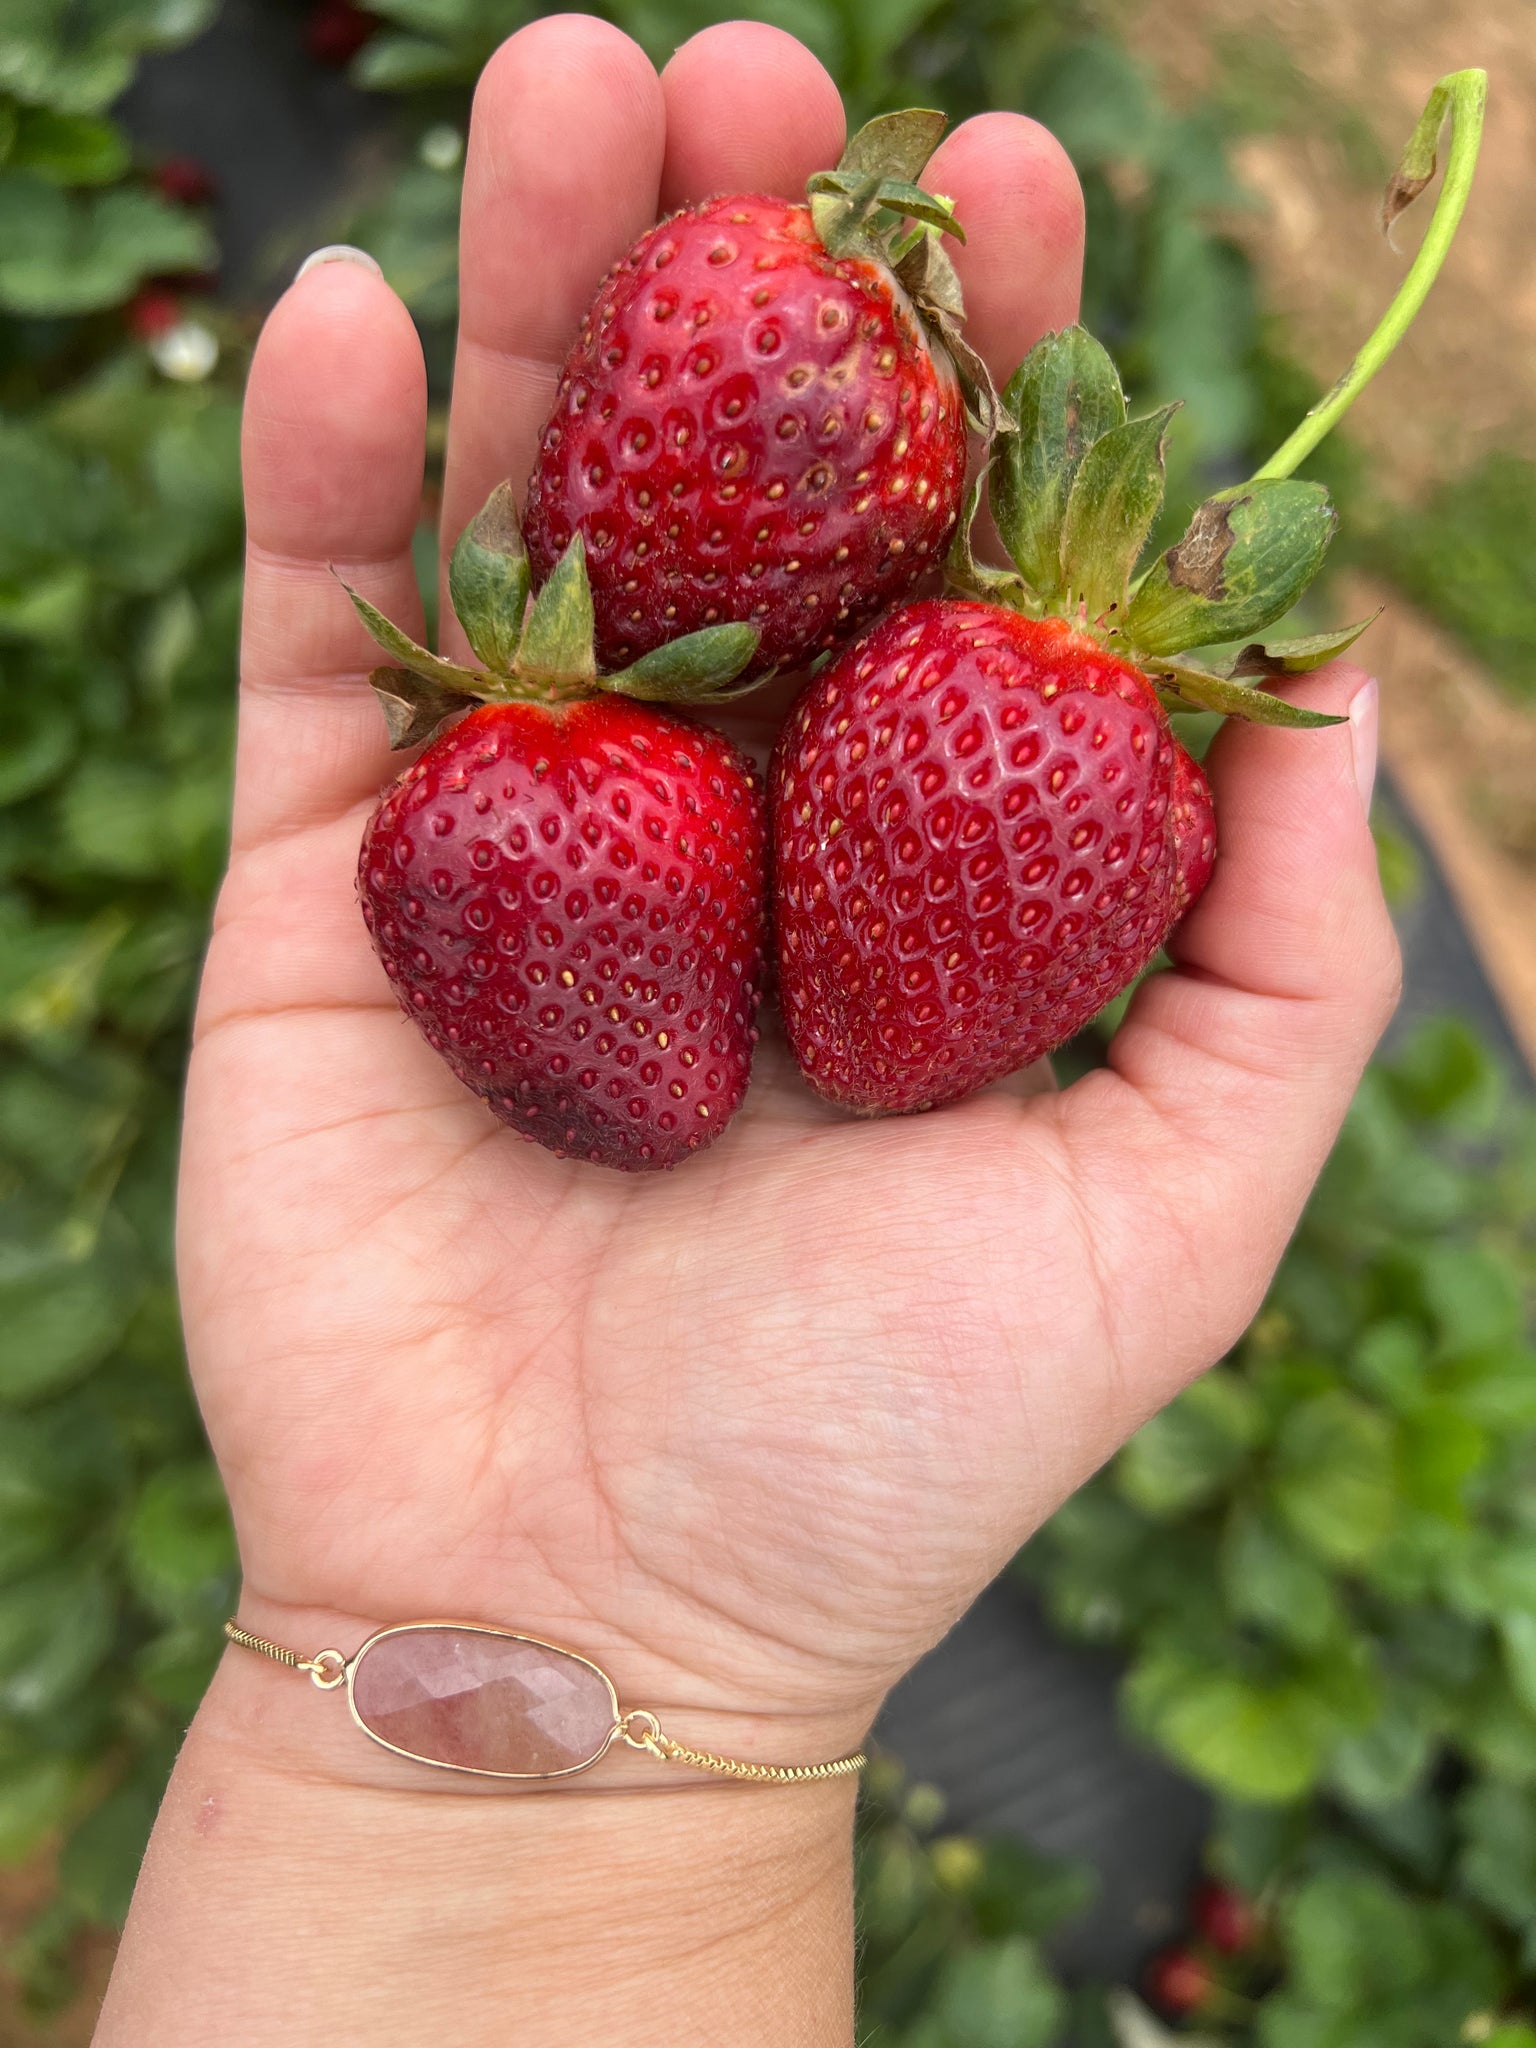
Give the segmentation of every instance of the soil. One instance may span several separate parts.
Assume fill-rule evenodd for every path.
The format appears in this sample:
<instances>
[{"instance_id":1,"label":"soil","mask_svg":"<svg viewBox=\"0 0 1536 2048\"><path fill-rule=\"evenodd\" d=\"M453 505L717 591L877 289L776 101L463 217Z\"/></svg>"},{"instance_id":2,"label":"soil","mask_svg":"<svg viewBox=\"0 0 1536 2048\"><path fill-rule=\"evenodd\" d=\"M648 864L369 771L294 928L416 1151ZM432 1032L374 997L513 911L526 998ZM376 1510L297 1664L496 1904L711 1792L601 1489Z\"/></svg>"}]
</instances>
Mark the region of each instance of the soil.
<instances>
[{"instance_id":1,"label":"soil","mask_svg":"<svg viewBox=\"0 0 1536 2048\"><path fill-rule=\"evenodd\" d=\"M1536 458L1536 243L1529 206L1529 168L1536 159L1536 53L1530 0L1278 0L1117 0L1115 22L1177 95L1218 84L1221 66L1277 75L1277 129L1239 144L1236 166L1258 206L1230 223L1256 259L1268 308L1283 319L1287 343L1325 384L1343 367L1395 292L1433 201L1432 192L1398 224L1392 248L1381 234L1351 123L1362 118L1377 142L1382 176L1396 159L1436 78L1453 69L1481 64L1491 76L1488 115L1479 170L1458 240L1413 331L1349 416L1348 432L1371 453L1380 487L1406 503L1496 448ZM1464 651L1394 591L1381 591L1389 610L1356 651L1383 676L1383 755L1441 865L1528 1063L1536 1062L1536 712L1513 703ZM1341 592L1341 618L1370 607Z\"/></svg>"}]
</instances>

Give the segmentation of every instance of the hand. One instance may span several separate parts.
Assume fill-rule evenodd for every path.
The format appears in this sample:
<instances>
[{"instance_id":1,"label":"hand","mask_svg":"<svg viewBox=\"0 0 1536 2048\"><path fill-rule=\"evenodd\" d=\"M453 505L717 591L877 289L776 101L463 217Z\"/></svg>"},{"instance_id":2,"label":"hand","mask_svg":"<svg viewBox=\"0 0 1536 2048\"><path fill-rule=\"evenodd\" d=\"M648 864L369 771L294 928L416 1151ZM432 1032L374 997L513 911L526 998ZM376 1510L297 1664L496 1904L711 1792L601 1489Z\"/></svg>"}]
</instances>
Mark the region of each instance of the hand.
<instances>
[{"instance_id":1,"label":"hand","mask_svg":"<svg viewBox=\"0 0 1536 2048\"><path fill-rule=\"evenodd\" d=\"M770 1021L746 1106L717 1146L666 1178L625 1178L521 1143L453 1080L401 1015L365 935L352 884L361 826L393 764L365 676L374 656L328 566L419 631L411 555L423 460L426 379L410 318L379 276L343 261L303 275L268 321L251 376L245 442L250 548L234 845L203 988L187 1111L180 1256L192 1365L238 1526L251 1621L308 1649L434 1615L507 1624L589 1652L677 1736L772 1759L812 1758L859 1740L884 1694L1048 1512L1180 1385L1219 1356L1250 1319L1396 993L1396 958L1367 826L1375 690L1346 668L1309 679L1297 693L1352 720L1315 734L1229 729L1212 756L1222 848L1215 882L1114 1040L1109 1068L1058 1094L1018 1080L936 1114L871 1124L833 1115L803 1087ZM565 348L602 271L661 210L721 188L793 192L841 151L844 118L831 80L805 49L765 26L722 26L684 46L659 80L635 44L592 18L565 16L523 29L491 61L476 96L463 209L462 315L441 532L449 543L498 478L524 479ZM931 167L970 233L957 250L975 339L1001 384L1041 332L1074 318L1081 256L1081 199L1060 147L1024 117L997 113L961 125ZM347 1769L409 1773L347 1732ZM603 1768L623 1775L655 1768L624 1753Z\"/></svg>"}]
</instances>

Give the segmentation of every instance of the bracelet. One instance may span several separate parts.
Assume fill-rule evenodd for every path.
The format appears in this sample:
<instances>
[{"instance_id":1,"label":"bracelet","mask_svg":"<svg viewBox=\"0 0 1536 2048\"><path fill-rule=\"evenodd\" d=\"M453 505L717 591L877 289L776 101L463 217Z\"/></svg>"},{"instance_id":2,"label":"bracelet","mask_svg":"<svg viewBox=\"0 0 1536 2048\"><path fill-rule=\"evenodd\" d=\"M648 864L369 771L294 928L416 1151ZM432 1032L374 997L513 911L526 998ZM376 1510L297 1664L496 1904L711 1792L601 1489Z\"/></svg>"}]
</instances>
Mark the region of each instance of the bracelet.
<instances>
[{"instance_id":1,"label":"bracelet","mask_svg":"<svg viewBox=\"0 0 1536 2048\"><path fill-rule=\"evenodd\" d=\"M691 1748L665 1735L650 1709L622 1709L612 1680L589 1658L531 1636L478 1624L433 1621L399 1625L375 1632L350 1658L331 1648L307 1657L228 1622L223 1627L229 1641L304 1674L324 1692L345 1686L353 1721L368 1738L399 1756L438 1768L494 1778L540 1780L574 1776L598 1763L616 1739L659 1760L742 1780L781 1784L826 1780L858 1772L868 1760L862 1751L815 1764L785 1765L746 1762Z\"/></svg>"}]
</instances>

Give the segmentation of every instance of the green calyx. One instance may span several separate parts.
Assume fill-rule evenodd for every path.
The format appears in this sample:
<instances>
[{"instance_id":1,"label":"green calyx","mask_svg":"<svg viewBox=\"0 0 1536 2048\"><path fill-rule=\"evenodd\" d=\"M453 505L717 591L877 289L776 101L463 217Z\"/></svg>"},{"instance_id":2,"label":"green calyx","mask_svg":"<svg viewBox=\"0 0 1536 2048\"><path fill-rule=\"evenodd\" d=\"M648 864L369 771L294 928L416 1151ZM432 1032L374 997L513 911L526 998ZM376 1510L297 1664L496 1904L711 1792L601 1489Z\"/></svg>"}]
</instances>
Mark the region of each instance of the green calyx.
<instances>
[{"instance_id":1,"label":"green calyx","mask_svg":"<svg viewBox=\"0 0 1536 2048\"><path fill-rule=\"evenodd\" d=\"M858 258L881 263L899 278L933 343L951 358L972 427L988 437L1012 430L983 361L963 337L964 305L959 280L942 242L946 235L966 240L950 199L925 189L917 182L944 133L947 117L932 109L909 109L874 118L853 136L835 170L813 174L807 186L813 222L823 246L835 259Z\"/></svg>"},{"instance_id":2,"label":"green calyx","mask_svg":"<svg viewBox=\"0 0 1536 2048\"><path fill-rule=\"evenodd\" d=\"M408 749L431 737L444 723L477 704L521 702L556 706L607 692L647 701L680 705L718 703L743 692L735 685L756 654L761 633L747 623L720 624L683 636L613 674L599 674L594 651L594 612L582 538L575 537L539 592L531 593L531 575L509 483L497 487L456 543L449 567L450 598L479 666L462 666L420 646L343 581L344 587L366 629L394 664L374 669L369 679L384 711L393 750Z\"/></svg>"},{"instance_id":3,"label":"green calyx","mask_svg":"<svg viewBox=\"0 0 1536 2048\"><path fill-rule=\"evenodd\" d=\"M1320 666L1349 647L1372 620L1316 636L1249 641L1287 614L1318 574L1337 521L1325 488L1291 474L1364 388L1408 327L1444 258L1464 206L1477 153L1486 85L1483 72L1454 73L1436 86L1387 194L1385 226L1430 182L1443 121L1453 120L1453 137L1439 204L1409 276L1379 326L1349 369L1278 452L1248 482L1213 494L1197 508L1184 536L1138 575L1136 567L1164 500L1166 435L1175 407L1130 420L1119 377L1106 351L1081 326L1046 335L1016 372L1001 401L1015 430L998 441L987 475L991 510L1013 569L1004 571L976 562L969 537L982 482L975 484L946 566L952 587L1037 617L1060 616L1151 677L1168 709L1216 711L1263 723L1299 727L1338 722L1287 703L1262 683ZM1239 653L1216 662L1191 659L1191 651L1244 642Z\"/></svg>"}]
</instances>

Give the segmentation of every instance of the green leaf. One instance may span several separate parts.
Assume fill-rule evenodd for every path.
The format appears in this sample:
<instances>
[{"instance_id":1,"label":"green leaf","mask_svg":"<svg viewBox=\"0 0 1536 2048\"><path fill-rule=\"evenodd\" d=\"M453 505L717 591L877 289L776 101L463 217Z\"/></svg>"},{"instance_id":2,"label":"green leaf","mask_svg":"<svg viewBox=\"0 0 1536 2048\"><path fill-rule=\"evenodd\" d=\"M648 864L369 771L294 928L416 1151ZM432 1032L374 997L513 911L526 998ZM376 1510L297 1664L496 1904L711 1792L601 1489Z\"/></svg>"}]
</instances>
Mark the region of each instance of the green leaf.
<instances>
[{"instance_id":1,"label":"green leaf","mask_svg":"<svg viewBox=\"0 0 1536 2048\"><path fill-rule=\"evenodd\" d=\"M1344 716L1326 714L1291 704L1288 700L1190 661L1146 657L1145 666L1158 688L1168 710L1188 709L1239 717L1247 722L1295 730L1317 729L1345 722Z\"/></svg>"},{"instance_id":2,"label":"green leaf","mask_svg":"<svg viewBox=\"0 0 1536 2048\"><path fill-rule=\"evenodd\" d=\"M1528 1712L1536 1719L1536 1613L1529 1611L1513 1611L1499 1616L1499 1630L1505 1666L1513 1692Z\"/></svg>"},{"instance_id":3,"label":"green leaf","mask_svg":"<svg viewBox=\"0 0 1536 2048\"><path fill-rule=\"evenodd\" d=\"M918 180L944 134L948 116L937 110L913 108L878 116L865 124L849 140L837 167L838 172L911 182Z\"/></svg>"},{"instance_id":4,"label":"green leaf","mask_svg":"<svg viewBox=\"0 0 1536 2048\"><path fill-rule=\"evenodd\" d=\"M116 1616L113 1595L103 1574L97 1569L59 1567L0 1590L0 1711L33 1722L42 1721L65 1705L87 1684L111 1648Z\"/></svg>"},{"instance_id":5,"label":"green leaf","mask_svg":"<svg viewBox=\"0 0 1536 2048\"><path fill-rule=\"evenodd\" d=\"M47 107L19 108L16 136L7 162L60 185L106 185L124 176L131 159L125 137L114 122L94 116L63 114Z\"/></svg>"},{"instance_id":6,"label":"green leaf","mask_svg":"<svg viewBox=\"0 0 1536 2048\"><path fill-rule=\"evenodd\" d=\"M449 694L460 696L475 696L488 680L485 676L432 653L414 641L355 590L333 569L333 573L351 601L361 621L377 644L405 669Z\"/></svg>"},{"instance_id":7,"label":"green leaf","mask_svg":"<svg viewBox=\"0 0 1536 2048\"><path fill-rule=\"evenodd\" d=\"M1536 1798L1493 1780L1471 1786L1459 1801L1458 1814L1464 1841L1458 1875L1466 1891L1511 1927L1522 1930L1536 1923Z\"/></svg>"},{"instance_id":8,"label":"green leaf","mask_svg":"<svg viewBox=\"0 0 1536 2048\"><path fill-rule=\"evenodd\" d=\"M1303 1884L1282 1909L1287 1954L1295 1987L1320 2005L1347 2012L1363 2009L1376 1997L1396 1994L1422 1980L1424 1960L1420 1921L1412 1903L1378 1878L1341 1872L1321 1875Z\"/></svg>"},{"instance_id":9,"label":"green leaf","mask_svg":"<svg viewBox=\"0 0 1536 2048\"><path fill-rule=\"evenodd\" d=\"M989 478L990 505L1005 549L1031 587L1042 599L1056 595L1062 583L1061 538L1068 499L1079 468L1093 442L1126 422L1126 408L1119 377L1107 352L1079 325L1045 336L1022 362L1003 395L1004 408L1017 421L1018 431L1003 438Z\"/></svg>"},{"instance_id":10,"label":"green leaf","mask_svg":"<svg viewBox=\"0 0 1536 2048\"><path fill-rule=\"evenodd\" d=\"M1231 672L1234 676L1271 676L1312 672L1346 651L1380 616L1386 606L1381 606L1365 619L1347 627L1309 636L1252 643L1243 648L1233 664Z\"/></svg>"},{"instance_id":11,"label":"green leaf","mask_svg":"<svg viewBox=\"0 0 1536 2048\"><path fill-rule=\"evenodd\" d=\"M1162 504L1165 480L1167 429L1177 407L1175 403L1154 414L1111 429L1088 448L1073 480L1064 515L1060 546L1062 584L1073 611L1081 604L1090 623L1116 623L1115 614L1124 614L1130 577Z\"/></svg>"},{"instance_id":12,"label":"green leaf","mask_svg":"<svg viewBox=\"0 0 1536 2048\"><path fill-rule=\"evenodd\" d=\"M1134 1666L1123 1691L1126 1704L1136 1724L1170 1753L1190 1775L1227 1796L1253 1803L1283 1803L1300 1797L1315 1783L1323 1767L1327 1744L1337 1728L1336 1718L1303 1684L1289 1679L1266 1685L1225 1667L1209 1665L1171 1651L1155 1653Z\"/></svg>"},{"instance_id":13,"label":"green leaf","mask_svg":"<svg viewBox=\"0 0 1536 2048\"><path fill-rule=\"evenodd\" d=\"M506 482L499 484L459 537L450 560L449 583L452 604L474 651L487 668L499 674L510 674L516 659L531 579L512 487Z\"/></svg>"},{"instance_id":14,"label":"green leaf","mask_svg":"<svg viewBox=\"0 0 1536 2048\"><path fill-rule=\"evenodd\" d=\"M370 673L369 682L384 714L392 752L408 749L431 738L446 721L481 702L480 698L444 688L404 669L381 667Z\"/></svg>"},{"instance_id":15,"label":"green leaf","mask_svg":"<svg viewBox=\"0 0 1536 2048\"><path fill-rule=\"evenodd\" d=\"M1396 1507L1394 1445L1391 1427L1380 1414L1344 1391L1331 1391L1299 1405L1286 1417L1275 1442L1271 1491L1275 1504L1296 1535L1325 1561L1346 1566L1362 1563L1383 1543L1392 1528Z\"/></svg>"},{"instance_id":16,"label":"green leaf","mask_svg":"<svg viewBox=\"0 0 1536 2048\"><path fill-rule=\"evenodd\" d=\"M584 541L578 532L528 608L518 658L519 669L533 679L554 684L591 682L595 676L593 603L586 569Z\"/></svg>"},{"instance_id":17,"label":"green leaf","mask_svg":"<svg viewBox=\"0 0 1536 2048\"><path fill-rule=\"evenodd\" d=\"M1123 1495L1146 1514L1159 1518L1176 1518L1216 1496L1236 1474L1259 1439L1263 1425L1262 1409L1248 1383L1219 1367L1200 1378L1138 1432L1117 1461L1114 1478Z\"/></svg>"},{"instance_id":18,"label":"green leaf","mask_svg":"<svg viewBox=\"0 0 1536 2048\"><path fill-rule=\"evenodd\" d=\"M1440 1720L1429 1697L1399 1678L1387 1695L1377 1720L1358 1734L1345 1737L1334 1749L1330 1764L1330 1778L1344 1798L1357 1807L1369 1809L1386 1808L1407 1800L1423 1783L1437 1752Z\"/></svg>"},{"instance_id":19,"label":"green leaf","mask_svg":"<svg viewBox=\"0 0 1536 2048\"><path fill-rule=\"evenodd\" d=\"M45 1755L0 1761L0 1866L19 1864L39 1848L68 1815L80 1792L83 1773L69 1758Z\"/></svg>"},{"instance_id":20,"label":"green leaf","mask_svg":"<svg viewBox=\"0 0 1536 2048\"><path fill-rule=\"evenodd\" d=\"M640 658L623 671L601 678L604 690L647 701L679 703L705 703L743 694L743 688L729 688L754 660L761 638L758 628L742 622L704 628L677 639ZM759 675L744 686L753 689L767 677Z\"/></svg>"},{"instance_id":21,"label":"green leaf","mask_svg":"<svg viewBox=\"0 0 1536 2048\"><path fill-rule=\"evenodd\" d=\"M930 2038L935 2048L1052 2048L1059 2038L1066 2011L1064 1995L1049 1975L1033 1942L1017 1935L992 1945L952 1950L943 1961L929 2001Z\"/></svg>"},{"instance_id":22,"label":"green leaf","mask_svg":"<svg viewBox=\"0 0 1536 2048\"><path fill-rule=\"evenodd\" d=\"M1308 1651L1318 1650L1345 1627L1344 1615L1328 1575L1316 1560L1298 1549L1279 1524L1256 1503L1241 1500L1234 1504L1223 1535L1219 1562L1224 1592L1232 1613L1241 1620L1253 1622L1278 1639Z\"/></svg>"},{"instance_id":23,"label":"green leaf","mask_svg":"<svg viewBox=\"0 0 1536 2048\"><path fill-rule=\"evenodd\" d=\"M114 101L131 81L137 57L143 52L174 47L199 33L213 18L217 0L115 0L90 6L60 6L53 0L10 0L0 21L0 89L30 104L46 104L70 113L96 111Z\"/></svg>"},{"instance_id":24,"label":"green leaf","mask_svg":"<svg viewBox=\"0 0 1536 2048\"><path fill-rule=\"evenodd\" d=\"M1289 611L1319 570L1337 519L1323 486L1289 479L1250 482L1209 497L1196 511L1183 538L1153 565L1134 597L1123 627L1127 641L1148 656L1169 656L1186 649L1231 640L1272 623Z\"/></svg>"},{"instance_id":25,"label":"green leaf","mask_svg":"<svg viewBox=\"0 0 1536 2048\"><path fill-rule=\"evenodd\" d=\"M64 1895L88 1920L119 1927L126 1917L158 1804L146 1787L132 1783L120 1789L84 1818L65 1844L59 1860L59 1882Z\"/></svg>"},{"instance_id":26,"label":"green leaf","mask_svg":"<svg viewBox=\"0 0 1536 2048\"><path fill-rule=\"evenodd\" d=\"M126 1531L125 1555L130 1583L148 1607L170 1620L201 1616L211 1627L227 1608L237 1569L235 1544L222 1485L213 1466L206 1459L163 1468L151 1477L136 1503Z\"/></svg>"},{"instance_id":27,"label":"green leaf","mask_svg":"<svg viewBox=\"0 0 1536 2048\"><path fill-rule=\"evenodd\" d=\"M217 248L206 226L193 215L141 190L126 186L98 193L69 193L29 171L0 172L0 309L27 316L84 314L122 303L148 275L211 270L217 260Z\"/></svg>"},{"instance_id":28,"label":"green leaf","mask_svg":"<svg viewBox=\"0 0 1536 2048\"><path fill-rule=\"evenodd\" d=\"M103 1244L85 1256L75 1256L67 1249L17 1247L0 1262L0 1405L24 1403L61 1388L89 1372L113 1347L126 1325L141 1284L115 1247Z\"/></svg>"}]
</instances>

